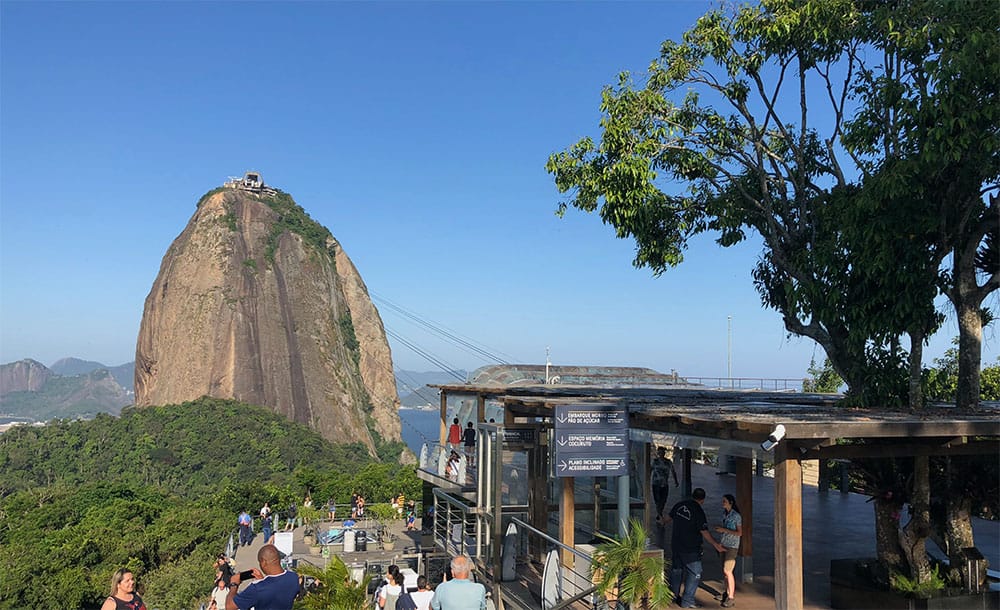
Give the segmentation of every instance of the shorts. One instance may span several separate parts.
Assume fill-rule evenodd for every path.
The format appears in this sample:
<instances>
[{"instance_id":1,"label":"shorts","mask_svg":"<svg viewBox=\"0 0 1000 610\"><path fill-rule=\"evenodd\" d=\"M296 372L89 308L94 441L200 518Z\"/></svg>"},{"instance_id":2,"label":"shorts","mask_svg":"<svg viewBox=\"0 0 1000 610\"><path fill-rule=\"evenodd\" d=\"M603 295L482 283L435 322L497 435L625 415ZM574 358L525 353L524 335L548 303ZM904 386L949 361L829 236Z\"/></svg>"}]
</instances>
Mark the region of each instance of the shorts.
<instances>
[{"instance_id":1,"label":"shorts","mask_svg":"<svg viewBox=\"0 0 1000 610\"><path fill-rule=\"evenodd\" d=\"M723 558L723 571L730 572L734 570L737 556L738 554L738 548L728 548L728 546L722 554Z\"/></svg>"}]
</instances>

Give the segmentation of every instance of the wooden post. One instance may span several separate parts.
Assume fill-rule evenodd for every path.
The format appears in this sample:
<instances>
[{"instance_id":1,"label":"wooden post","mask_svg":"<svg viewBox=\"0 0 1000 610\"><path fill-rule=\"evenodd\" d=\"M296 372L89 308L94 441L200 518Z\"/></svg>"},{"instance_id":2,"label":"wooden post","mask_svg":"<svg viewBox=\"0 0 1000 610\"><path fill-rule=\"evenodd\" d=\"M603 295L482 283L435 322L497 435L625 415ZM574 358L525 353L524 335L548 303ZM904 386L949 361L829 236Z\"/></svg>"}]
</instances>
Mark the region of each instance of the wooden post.
<instances>
[{"instance_id":1,"label":"wooden post","mask_svg":"<svg viewBox=\"0 0 1000 610\"><path fill-rule=\"evenodd\" d=\"M477 414L476 423L485 422L485 395L479 394L477 397Z\"/></svg>"},{"instance_id":2,"label":"wooden post","mask_svg":"<svg viewBox=\"0 0 1000 610\"><path fill-rule=\"evenodd\" d=\"M683 449L682 456L683 485L682 483L683 498L690 498L693 492L692 471L692 457L693 453L691 449Z\"/></svg>"},{"instance_id":3,"label":"wooden post","mask_svg":"<svg viewBox=\"0 0 1000 610\"><path fill-rule=\"evenodd\" d=\"M775 579L774 583L776 610L801 610L803 606L802 526L802 495L801 468L796 449L791 447L786 443L779 443L775 449L774 558L775 570Z\"/></svg>"},{"instance_id":4,"label":"wooden post","mask_svg":"<svg viewBox=\"0 0 1000 610\"><path fill-rule=\"evenodd\" d=\"M742 533L739 554L741 558L740 581L744 583L753 583L753 480L752 459L745 457L735 457L736 475L736 496L742 520Z\"/></svg>"},{"instance_id":5,"label":"wooden post","mask_svg":"<svg viewBox=\"0 0 1000 610\"><path fill-rule=\"evenodd\" d=\"M439 444L443 446L446 445L448 429L447 414L447 395L445 391L441 389L440 394L440 431Z\"/></svg>"},{"instance_id":6,"label":"wooden post","mask_svg":"<svg viewBox=\"0 0 1000 610\"><path fill-rule=\"evenodd\" d=\"M569 547L575 547L575 506L574 489L575 477L566 477L562 479L562 491L560 505L560 542ZM561 565L573 569L575 561L574 555L565 549L561 549Z\"/></svg>"}]
</instances>

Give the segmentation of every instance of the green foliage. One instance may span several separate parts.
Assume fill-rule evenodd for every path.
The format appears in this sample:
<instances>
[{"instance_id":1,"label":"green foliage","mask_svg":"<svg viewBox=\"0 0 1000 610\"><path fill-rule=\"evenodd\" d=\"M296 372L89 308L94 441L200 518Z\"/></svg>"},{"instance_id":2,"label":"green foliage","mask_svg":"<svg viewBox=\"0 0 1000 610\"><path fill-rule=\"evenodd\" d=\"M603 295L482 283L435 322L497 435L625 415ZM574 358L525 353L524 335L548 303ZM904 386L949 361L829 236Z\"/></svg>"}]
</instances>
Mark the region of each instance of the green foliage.
<instances>
[{"instance_id":1,"label":"green foliage","mask_svg":"<svg viewBox=\"0 0 1000 610\"><path fill-rule=\"evenodd\" d=\"M372 576L366 572L360 583L355 583L351 578L346 565L340 557L333 555L324 569L305 563L299 563L298 574L316 579L316 585L308 589L304 598L295 604L295 610L364 610L367 606L367 588Z\"/></svg>"},{"instance_id":2,"label":"green foliage","mask_svg":"<svg viewBox=\"0 0 1000 610\"><path fill-rule=\"evenodd\" d=\"M935 366L924 371L923 382L924 392L929 400L953 402L956 398L959 370L957 348L949 348L942 357L934 360ZM1000 400L1000 358L998 363L984 368L980 371L980 400ZM956 338L953 343L958 343Z\"/></svg>"},{"instance_id":3,"label":"green foliage","mask_svg":"<svg viewBox=\"0 0 1000 610\"><path fill-rule=\"evenodd\" d=\"M218 193L228 190L224 187L218 187L209 191L202 196L198 201L195 208L199 208L203 203L214 195Z\"/></svg>"},{"instance_id":4,"label":"green foliage","mask_svg":"<svg viewBox=\"0 0 1000 610\"><path fill-rule=\"evenodd\" d=\"M816 367L815 360L811 360L810 365L807 371L811 377L803 381L803 392L830 393L837 393L843 383L842 379L833 367L829 358L825 358L822 367Z\"/></svg>"},{"instance_id":5,"label":"green foliage","mask_svg":"<svg viewBox=\"0 0 1000 610\"><path fill-rule=\"evenodd\" d=\"M890 575L890 584L893 589L903 594L911 597L924 599L932 597L945 588L946 584L945 580L940 575L938 565L934 565L931 571L929 580L918 582L916 578L910 577L898 572L893 571Z\"/></svg>"},{"instance_id":6,"label":"green foliage","mask_svg":"<svg viewBox=\"0 0 1000 610\"><path fill-rule=\"evenodd\" d=\"M632 606L646 609L667 607L674 598L665 579L666 562L661 558L642 555L645 549L647 537L646 531L639 520L632 519L629 528L624 537L618 539L606 538L607 542L599 544L593 556L590 571L590 578L596 584L598 594L610 599L618 598Z\"/></svg>"},{"instance_id":7,"label":"green foliage","mask_svg":"<svg viewBox=\"0 0 1000 610\"><path fill-rule=\"evenodd\" d=\"M1000 13L981 3L968 12L961 3L909 0L891 5L840 0L765 0L759 4L728 7L707 13L679 41L667 40L639 85L627 72L602 93L600 141L587 137L549 158L546 167L567 199L558 204L559 215L570 206L598 214L620 237L636 240L635 264L659 274L682 261L689 238L712 231L719 246L732 246L752 232L761 235L765 247L752 276L764 304L780 312L789 332L814 338L824 349L857 404L899 404L907 398L905 357L900 357L900 336L909 335L911 345L922 345L942 321L933 304L940 288L958 281L942 263L947 256L993 262L995 249L975 247L996 229L996 200L981 201L981 193L1000 176L1000 115L995 75L1000 67ZM992 279L974 290L948 293L955 303L971 300L974 307L998 285L995 267L981 272ZM867 64L872 48L885 63ZM977 39L965 48L967 34Z\"/></svg>"},{"instance_id":8,"label":"green foliage","mask_svg":"<svg viewBox=\"0 0 1000 610\"><path fill-rule=\"evenodd\" d=\"M355 366L359 366L360 358L360 344L357 339L351 315L349 311L345 311L338 321L339 326L343 339L344 344L350 353Z\"/></svg>"},{"instance_id":9,"label":"green foliage","mask_svg":"<svg viewBox=\"0 0 1000 610\"><path fill-rule=\"evenodd\" d=\"M301 236L306 243L311 245L320 251L329 254L331 261L335 253L328 243L334 240L329 230L313 220L293 199L290 195L279 190L275 194L262 196L262 201L275 212L277 217L269 232L265 253L266 260L270 263L274 264L274 257L280 237L285 232L291 232Z\"/></svg>"},{"instance_id":10,"label":"green foliage","mask_svg":"<svg viewBox=\"0 0 1000 610\"><path fill-rule=\"evenodd\" d=\"M344 504L356 488L373 501L385 501L393 493L419 494L420 484L412 466L372 463L364 447L331 444L310 429L264 409L226 400L205 398L179 405L126 409L120 418L102 414L89 421L55 421L44 427L17 426L0 436L0 574L0 610L55 606L96 610L105 596L112 571L126 565L135 572L148 607L191 608L212 580L211 558L223 548L240 509L254 510L266 501L280 511L309 491L321 501L332 495Z\"/></svg>"},{"instance_id":11,"label":"green foliage","mask_svg":"<svg viewBox=\"0 0 1000 610\"><path fill-rule=\"evenodd\" d=\"M243 261L243 266L255 272L257 271L257 264L256 260L252 258L248 258Z\"/></svg>"}]
</instances>

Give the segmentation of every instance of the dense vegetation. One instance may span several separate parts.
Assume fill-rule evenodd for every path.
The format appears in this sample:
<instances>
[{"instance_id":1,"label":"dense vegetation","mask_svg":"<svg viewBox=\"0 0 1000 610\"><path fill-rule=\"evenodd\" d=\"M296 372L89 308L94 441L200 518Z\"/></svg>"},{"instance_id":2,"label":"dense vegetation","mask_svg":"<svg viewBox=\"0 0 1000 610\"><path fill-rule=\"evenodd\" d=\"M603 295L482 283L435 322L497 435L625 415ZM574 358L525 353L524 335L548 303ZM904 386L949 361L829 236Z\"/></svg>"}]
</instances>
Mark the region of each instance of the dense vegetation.
<instances>
[{"instance_id":1,"label":"dense vegetation","mask_svg":"<svg viewBox=\"0 0 1000 610\"><path fill-rule=\"evenodd\" d=\"M211 589L211 557L222 550L240 509L254 510L268 500L278 512L309 492L318 503L332 497L344 504L355 489L376 503L399 492L416 497L421 487L412 467L372 461L361 444L333 445L307 427L290 422L268 410L231 401L205 398L179 405L124 410L120 418L102 414L90 421L56 421L44 427L17 427L0 436L0 571L0 610L42 607L97 608L105 595L110 574L121 565L135 570L148 607L191 608Z\"/></svg>"},{"instance_id":2,"label":"dense vegetation","mask_svg":"<svg viewBox=\"0 0 1000 610\"><path fill-rule=\"evenodd\" d=\"M328 249L328 242L334 240L329 230L311 218L305 210L297 204L289 194L278 190L275 194L263 196L262 201L275 212L277 218L270 231L265 256L269 263L273 263L275 253L280 235L286 231L294 233L302 237L305 243L312 245L321 251L327 252L331 256L331 260L335 253L332 248Z\"/></svg>"}]
</instances>

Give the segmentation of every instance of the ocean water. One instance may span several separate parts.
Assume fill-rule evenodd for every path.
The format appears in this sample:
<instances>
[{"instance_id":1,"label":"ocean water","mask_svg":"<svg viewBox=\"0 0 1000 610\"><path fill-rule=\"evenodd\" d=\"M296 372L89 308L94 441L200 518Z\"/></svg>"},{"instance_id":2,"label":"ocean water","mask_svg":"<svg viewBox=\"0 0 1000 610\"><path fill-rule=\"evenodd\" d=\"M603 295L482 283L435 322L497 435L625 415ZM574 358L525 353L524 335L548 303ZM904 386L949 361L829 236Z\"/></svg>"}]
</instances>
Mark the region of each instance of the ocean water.
<instances>
[{"instance_id":1,"label":"ocean water","mask_svg":"<svg viewBox=\"0 0 1000 610\"><path fill-rule=\"evenodd\" d=\"M424 442L436 443L438 439L440 422L438 410L399 409L399 414L401 422L401 434L403 442L418 456Z\"/></svg>"}]
</instances>

